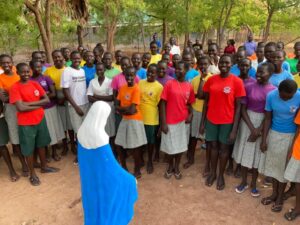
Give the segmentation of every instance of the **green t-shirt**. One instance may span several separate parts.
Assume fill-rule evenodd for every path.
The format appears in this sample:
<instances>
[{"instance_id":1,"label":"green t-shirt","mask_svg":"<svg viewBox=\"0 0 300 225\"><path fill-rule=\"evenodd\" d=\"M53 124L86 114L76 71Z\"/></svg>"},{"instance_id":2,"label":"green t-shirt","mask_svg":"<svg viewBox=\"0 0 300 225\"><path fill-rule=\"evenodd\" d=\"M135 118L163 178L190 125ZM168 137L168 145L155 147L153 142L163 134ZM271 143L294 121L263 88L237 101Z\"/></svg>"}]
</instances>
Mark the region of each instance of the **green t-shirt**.
<instances>
[{"instance_id":1,"label":"green t-shirt","mask_svg":"<svg viewBox=\"0 0 300 225\"><path fill-rule=\"evenodd\" d=\"M289 63L291 69L291 73L294 74L298 72L297 69L297 67L298 59L292 58L293 59L291 59L289 58L285 60Z\"/></svg>"},{"instance_id":2,"label":"green t-shirt","mask_svg":"<svg viewBox=\"0 0 300 225\"><path fill-rule=\"evenodd\" d=\"M70 67L72 65L72 61L70 60L66 62L65 61L65 66L68 67Z\"/></svg>"},{"instance_id":3,"label":"green t-shirt","mask_svg":"<svg viewBox=\"0 0 300 225\"><path fill-rule=\"evenodd\" d=\"M106 77L110 79L114 79L112 78L119 74L122 72L117 69L113 67L113 68L109 70L105 70L104 74L105 76Z\"/></svg>"}]
</instances>

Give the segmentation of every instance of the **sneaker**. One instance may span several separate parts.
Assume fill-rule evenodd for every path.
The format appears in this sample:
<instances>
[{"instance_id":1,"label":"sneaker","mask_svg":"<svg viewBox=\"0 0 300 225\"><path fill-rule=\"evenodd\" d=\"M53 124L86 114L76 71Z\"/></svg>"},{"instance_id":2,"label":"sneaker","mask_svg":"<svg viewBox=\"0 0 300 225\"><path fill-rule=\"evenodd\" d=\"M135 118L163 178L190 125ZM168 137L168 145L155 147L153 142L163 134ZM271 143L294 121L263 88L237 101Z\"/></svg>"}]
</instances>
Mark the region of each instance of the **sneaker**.
<instances>
[{"instance_id":1,"label":"sneaker","mask_svg":"<svg viewBox=\"0 0 300 225\"><path fill-rule=\"evenodd\" d=\"M240 185L235 188L236 193L242 194L241 193L245 192L246 189L248 189L248 185Z\"/></svg>"},{"instance_id":2,"label":"sneaker","mask_svg":"<svg viewBox=\"0 0 300 225\"><path fill-rule=\"evenodd\" d=\"M254 197L259 197L260 195L260 193L258 189L254 188L251 190L251 196Z\"/></svg>"}]
</instances>

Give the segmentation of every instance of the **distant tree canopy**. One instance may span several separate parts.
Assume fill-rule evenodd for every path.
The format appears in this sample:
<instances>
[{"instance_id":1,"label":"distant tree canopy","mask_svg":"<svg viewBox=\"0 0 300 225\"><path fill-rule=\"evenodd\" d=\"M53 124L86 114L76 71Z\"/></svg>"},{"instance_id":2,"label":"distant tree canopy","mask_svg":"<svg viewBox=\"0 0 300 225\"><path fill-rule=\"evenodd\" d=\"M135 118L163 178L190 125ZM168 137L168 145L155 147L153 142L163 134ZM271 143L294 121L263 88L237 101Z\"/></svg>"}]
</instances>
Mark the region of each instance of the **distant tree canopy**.
<instances>
[{"instance_id":1,"label":"distant tree canopy","mask_svg":"<svg viewBox=\"0 0 300 225\"><path fill-rule=\"evenodd\" d=\"M82 1L78 0L11 0L9 1L0 1L0 45L4 51L14 54L19 46L26 47L42 44L49 58L52 50L55 46L54 40L59 41L59 37L63 34L77 34L78 44L83 44L84 39L83 29L88 26L92 19L101 30L101 40L106 43L106 47L110 51L114 50L115 43L120 43L115 40L122 40L126 37L132 40L137 39L142 40L144 48L148 48L145 43L149 33L160 32L164 44L171 35L185 36L185 45L191 33L197 33L199 38L204 42L208 34L214 31L216 41L220 46L224 44L229 31L237 31L242 28L260 35L261 39L267 41L270 35L289 32L296 36L300 34L300 0L294 0L86 0ZM69 40L63 40L67 45Z\"/></svg>"}]
</instances>

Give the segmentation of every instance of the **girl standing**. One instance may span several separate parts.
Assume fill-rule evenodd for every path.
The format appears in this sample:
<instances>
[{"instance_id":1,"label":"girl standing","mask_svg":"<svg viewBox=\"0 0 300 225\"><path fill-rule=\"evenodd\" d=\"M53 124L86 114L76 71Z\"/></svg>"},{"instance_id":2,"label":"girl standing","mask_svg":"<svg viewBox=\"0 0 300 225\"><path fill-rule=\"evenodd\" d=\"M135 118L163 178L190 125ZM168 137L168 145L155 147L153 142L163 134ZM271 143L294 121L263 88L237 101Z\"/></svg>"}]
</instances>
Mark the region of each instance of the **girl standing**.
<instances>
[{"instance_id":1,"label":"girl standing","mask_svg":"<svg viewBox=\"0 0 300 225\"><path fill-rule=\"evenodd\" d=\"M296 130L296 126L294 123L294 117L300 105L300 92L297 92L297 84L292 80L285 80L280 83L278 90L274 90L267 95L265 110L265 119L263 127L261 147L262 152L266 152L266 156L263 171L264 175L267 176L272 177L273 192L271 196L263 198L261 202L264 205L268 205L274 203L272 207L272 212L281 212L283 205L283 196L287 181L284 177L284 174L286 166L286 162L288 151L291 147ZM268 143L267 140L267 135L268 137Z\"/></svg>"},{"instance_id":2,"label":"girl standing","mask_svg":"<svg viewBox=\"0 0 300 225\"><path fill-rule=\"evenodd\" d=\"M168 167L164 175L166 179L170 179L173 173L176 179L181 179L182 175L179 169L180 160L181 160L182 153L188 150L189 131L190 127L189 125L192 119L192 111L191 104L195 102L195 97L192 85L185 81L185 75L189 68L189 65L182 62L178 62L175 72L177 79L172 80L168 81L164 87L161 97L160 111L161 125L162 136L161 139L161 150L169 155L168 158Z\"/></svg>"}]
</instances>

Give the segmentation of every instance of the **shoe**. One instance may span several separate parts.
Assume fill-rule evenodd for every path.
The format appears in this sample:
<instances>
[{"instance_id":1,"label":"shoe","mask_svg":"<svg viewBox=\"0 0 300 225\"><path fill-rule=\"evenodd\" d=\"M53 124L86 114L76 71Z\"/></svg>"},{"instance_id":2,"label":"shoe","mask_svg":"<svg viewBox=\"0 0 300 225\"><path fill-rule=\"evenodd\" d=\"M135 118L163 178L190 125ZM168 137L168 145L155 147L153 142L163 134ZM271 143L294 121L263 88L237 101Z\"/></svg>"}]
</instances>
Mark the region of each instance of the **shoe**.
<instances>
[{"instance_id":1,"label":"shoe","mask_svg":"<svg viewBox=\"0 0 300 225\"><path fill-rule=\"evenodd\" d=\"M248 189L248 185L240 185L235 188L236 193L242 194L241 193L245 192L246 189Z\"/></svg>"},{"instance_id":2,"label":"shoe","mask_svg":"<svg viewBox=\"0 0 300 225\"><path fill-rule=\"evenodd\" d=\"M258 189L254 188L251 190L251 196L254 197L259 197L260 195L260 193Z\"/></svg>"}]
</instances>

